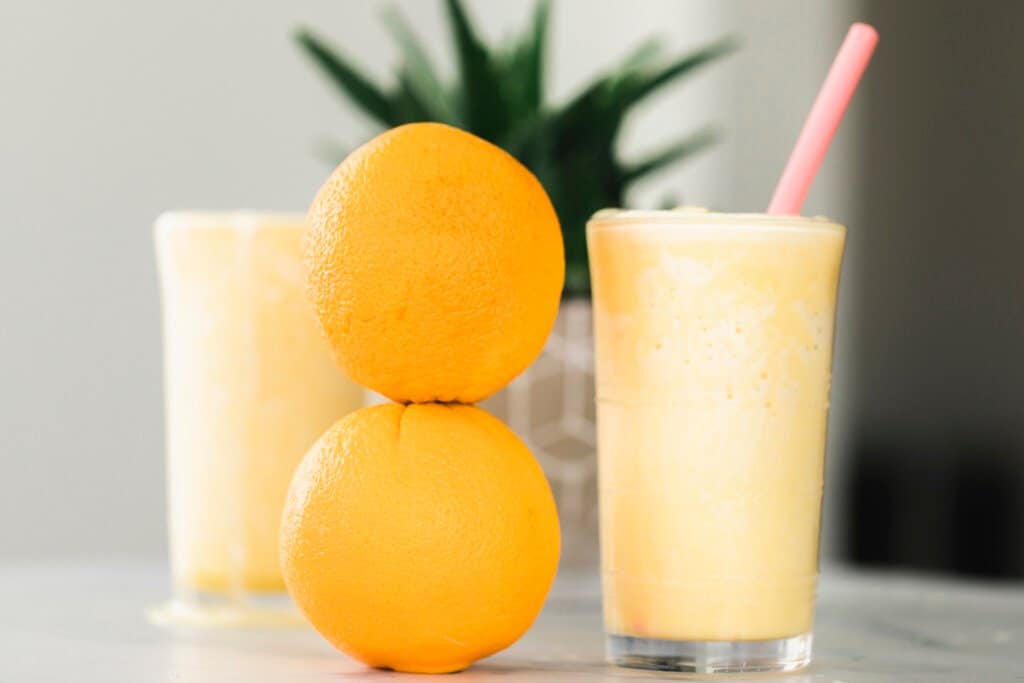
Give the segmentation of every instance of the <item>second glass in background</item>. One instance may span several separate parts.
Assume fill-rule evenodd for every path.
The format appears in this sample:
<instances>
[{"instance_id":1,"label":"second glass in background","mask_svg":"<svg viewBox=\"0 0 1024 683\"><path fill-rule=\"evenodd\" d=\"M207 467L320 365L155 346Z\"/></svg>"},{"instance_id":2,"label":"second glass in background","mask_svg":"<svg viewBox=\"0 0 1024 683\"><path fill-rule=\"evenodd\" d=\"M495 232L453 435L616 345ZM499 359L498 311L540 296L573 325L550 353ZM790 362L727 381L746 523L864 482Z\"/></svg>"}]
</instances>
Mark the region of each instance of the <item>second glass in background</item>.
<instances>
[{"instance_id":1,"label":"second glass in background","mask_svg":"<svg viewBox=\"0 0 1024 683\"><path fill-rule=\"evenodd\" d=\"M178 212L163 215L156 224L155 237L163 304L167 433L168 511L174 599L168 608L152 613L158 621L207 625L301 622L286 595L278 558L278 534L284 498L296 465L327 426L363 404L363 390L335 367L304 292L305 276L301 244L305 217L291 214Z\"/></svg>"}]
</instances>

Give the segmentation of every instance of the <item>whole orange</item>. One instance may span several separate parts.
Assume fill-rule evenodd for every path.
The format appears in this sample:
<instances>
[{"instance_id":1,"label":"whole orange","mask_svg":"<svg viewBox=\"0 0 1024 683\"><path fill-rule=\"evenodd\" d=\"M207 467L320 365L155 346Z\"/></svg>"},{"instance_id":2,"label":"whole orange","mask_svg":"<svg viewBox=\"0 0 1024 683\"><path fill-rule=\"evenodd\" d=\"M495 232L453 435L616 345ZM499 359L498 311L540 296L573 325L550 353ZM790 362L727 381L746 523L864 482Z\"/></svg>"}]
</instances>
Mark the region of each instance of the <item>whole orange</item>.
<instances>
[{"instance_id":1,"label":"whole orange","mask_svg":"<svg viewBox=\"0 0 1024 683\"><path fill-rule=\"evenodd\" d=\"M557 216L541 184L521 163L499 148L469 133L437 123L416 123L391 129L356 150L335 170L312 203L307 220L310 294L339 366L354 380L399 402L477 402L503 387L537 358L555 321L564 279L564 250Z\"/></svg>"},{"instance_id":2,"label":"whole orange","mask_svg":"<svg viewBox=\"0 0 1024 683\"><path fill-rule=\"evenodd\" d=\"M385 405L361 409L339 420L313 447L296 470L284 509L281 533L281 565L289 593L314 627L338 649L367 664L406 672L454 672L513 643L530 625L540 609L555 574L560 550L560 533L554 501L544 475L525 445L500 421L479 408L462 405Z\"/></svg>"}]
</instances>

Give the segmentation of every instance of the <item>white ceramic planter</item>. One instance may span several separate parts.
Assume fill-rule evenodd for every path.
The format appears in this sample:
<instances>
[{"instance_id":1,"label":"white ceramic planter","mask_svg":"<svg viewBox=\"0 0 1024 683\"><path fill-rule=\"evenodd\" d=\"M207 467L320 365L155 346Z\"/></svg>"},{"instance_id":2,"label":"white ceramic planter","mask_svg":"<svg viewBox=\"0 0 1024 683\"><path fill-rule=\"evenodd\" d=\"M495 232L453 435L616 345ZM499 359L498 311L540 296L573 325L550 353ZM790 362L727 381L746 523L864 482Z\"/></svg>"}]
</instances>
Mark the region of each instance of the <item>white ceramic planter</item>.
<instances>
[{"instance_id":1,"label":"white ceramic planter","mask_svg":"<svg viewBox=\"0 0 1024 683\"><path fill-rule=\"evenodd\" d=\"M563 302L554 329L542 354L537 361L505 389L482 405L504 421L525 441L542 465L551 485L558 507L562 532L562 565L568 567L591 567L597 564L597 512L595 411L592 314L589 300L573 299Z\"/></svg>"}]
</instances>

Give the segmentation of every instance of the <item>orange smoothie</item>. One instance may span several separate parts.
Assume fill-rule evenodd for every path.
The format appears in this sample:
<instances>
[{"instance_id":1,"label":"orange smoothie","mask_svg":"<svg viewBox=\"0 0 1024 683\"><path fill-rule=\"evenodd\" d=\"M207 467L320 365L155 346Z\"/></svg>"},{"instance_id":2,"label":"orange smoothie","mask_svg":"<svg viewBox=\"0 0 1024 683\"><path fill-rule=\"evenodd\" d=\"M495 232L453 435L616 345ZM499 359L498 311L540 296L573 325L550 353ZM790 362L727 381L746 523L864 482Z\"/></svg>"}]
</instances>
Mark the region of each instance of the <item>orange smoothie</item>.
<instances>
[{"instance_id":1,"label":"orange smoothie","mask_svg":"<svg viewBox=\"0 0 1024 683\"><path fill-rule=\"evenodd\" d=\"M588 224L596 339L602 566L606 631L623 637L671 641L745 641L783 639L810 633L813 621L835 301L846 228L823 219L706 213L694 209L660 212L600 211Z\"/></svg>"},{"instance_id":2,"label":"orange smoothie","mask_svg":"<svg viewBox=\"0 0 1024 683\"><path fill-rule=\"evenodd\" d=\"M233 595L285 590L278 559L278 533L284 500L295 466L325 429L341 416L363 405L363 390L340 373L333 363L304 292L305 280L301 243L304 216L240 213L169 213L158 218L155 235L164 313L164 330L170 542L173 578L177 591Z\"/></svg>"}]
</instances>

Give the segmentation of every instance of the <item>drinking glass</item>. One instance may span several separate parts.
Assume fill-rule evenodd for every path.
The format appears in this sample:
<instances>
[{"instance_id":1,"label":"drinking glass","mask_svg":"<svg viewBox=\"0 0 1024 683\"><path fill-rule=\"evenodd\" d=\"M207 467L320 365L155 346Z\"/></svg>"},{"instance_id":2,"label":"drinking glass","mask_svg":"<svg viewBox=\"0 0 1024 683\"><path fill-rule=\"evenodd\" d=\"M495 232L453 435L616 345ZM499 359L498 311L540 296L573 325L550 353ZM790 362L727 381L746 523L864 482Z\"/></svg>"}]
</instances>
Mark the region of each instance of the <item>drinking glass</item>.
<instances>
[{"instance_id":1,"label":"drinking glass","mask_svg":"<svg viewBox=\"0 0 1024 683\"><path fill-rule=\"evenodd\" d=\"M680 210L653 212L606 210L596 214L587 225L594 307L602 576L607 652L611 662L624 666L703 673L797 670L810 662L834 321L845 228L825 219Z\"/></svg>"},{"instance_id":2,"label":"drinking glass","mask_svg":"<svg viewBox=\"0 0 1024 683\"><path fill-rule=\"evenodd\" d=\"M161 215L154 229L162 298L165 363L168 512L173 599L169 606L152 613L158 621L201 623L255 623L299 620L287 599L278 560L278 533L283 503L294 468L312 444L334 421L363 404L363 390L336 369L306 296L302 250L303 216L286 214L177 212Z\"/></svg>"}]
</instances>

